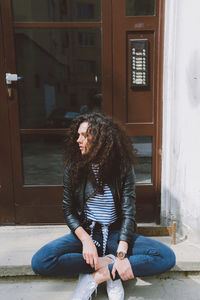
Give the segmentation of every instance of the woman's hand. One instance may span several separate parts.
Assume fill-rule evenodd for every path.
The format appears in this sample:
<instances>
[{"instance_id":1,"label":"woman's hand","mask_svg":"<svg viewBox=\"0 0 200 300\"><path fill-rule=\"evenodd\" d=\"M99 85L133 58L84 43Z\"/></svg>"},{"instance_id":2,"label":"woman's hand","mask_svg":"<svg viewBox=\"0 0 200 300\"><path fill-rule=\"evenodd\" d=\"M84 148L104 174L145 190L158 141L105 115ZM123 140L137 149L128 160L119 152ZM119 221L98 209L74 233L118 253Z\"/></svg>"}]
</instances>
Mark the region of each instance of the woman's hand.
<instances>
[{"instance_id":1,"label":"woman's hand","mask_svg":"<svg viewBox=\"0 0 200 300\"><path fill-rule=\"evenodd\" d=\"M85 258L86 263L92 265L90 266L96 270L98 263L98 255L96 247L91 237L90 237L83 241L82 240L83 250L82 252L83 256L84 260Z\"/></svg>"},{"instance_id":2,"label":"woman's hand","mask_svg":"<svg viewBox=\"0 0 200 300\"><path fill-rule=\"evenodd\" d=\"M75 231L76 236L77 236L82 243L83 247L82 252L84 260L85 258L86 263L91 265L91 267L97 269L98 261L98 255L96 247L92 239L82 226L79 226Z\"/></svg>"},{"instance_id":3,"label":"woman's hand","mask_svg":"<svg viewBox=\"0 0 200 300\"><path fill-rule=\"evenodd\" d=\"M113 267L112 272L113 279L115 279L115 274L117 270L121 279L124 280L132 279L134 278L134 274L133 274L131 265L127 257L121 261L117 256ZM120 240L119 243L118 247L117 252L123 251L123 252L127 253L128 249L128 244L126 241Z\"/></svg>"},{"instance_id":4,"label":"woman's hand","mask_svg":"<svg viewBox=\"0 0 200 300\"><path fill-rule=\"evenodd\" d=\"M118 258L116 258L112 271L112 275L114 280L115 278L116 272L117 270L120 277L122 280L126 280L133 279L134 277L134 275L132 271L131 265L128 259L128 258L121 260Z\"/></svg>"}]
</instances>

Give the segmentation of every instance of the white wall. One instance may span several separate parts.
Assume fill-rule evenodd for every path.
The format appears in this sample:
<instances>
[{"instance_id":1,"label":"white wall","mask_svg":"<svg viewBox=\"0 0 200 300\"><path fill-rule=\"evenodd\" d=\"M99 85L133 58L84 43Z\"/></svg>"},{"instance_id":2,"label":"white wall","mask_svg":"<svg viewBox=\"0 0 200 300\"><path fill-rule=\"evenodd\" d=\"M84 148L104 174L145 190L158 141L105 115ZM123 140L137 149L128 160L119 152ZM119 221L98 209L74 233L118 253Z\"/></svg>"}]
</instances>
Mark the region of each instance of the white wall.
<instances>
[{"instance_id":1,"label":"white wall","mask_svg":"<svg viewBox=\"0 0 200 300\"><path fill-rule=\"evenodd\" d=\"M200 36L200 0L165 0L165 33L164 56L163 106L163 133L162 180L161 203L161 219L163 224L167 224L172 220L176 220L178 224L178 230L183 235L187 234L188 238L196 242L200 242L200 131Z\"/></svg>"}]
</instances>

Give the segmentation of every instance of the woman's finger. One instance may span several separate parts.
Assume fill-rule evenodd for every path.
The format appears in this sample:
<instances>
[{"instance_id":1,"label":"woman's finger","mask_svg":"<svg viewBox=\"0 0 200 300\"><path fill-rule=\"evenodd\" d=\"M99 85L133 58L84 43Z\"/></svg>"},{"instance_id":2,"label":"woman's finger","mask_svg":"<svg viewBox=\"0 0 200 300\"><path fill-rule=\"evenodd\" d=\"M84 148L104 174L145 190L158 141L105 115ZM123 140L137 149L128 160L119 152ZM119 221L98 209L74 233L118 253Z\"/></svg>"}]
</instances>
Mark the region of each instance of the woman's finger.
<instances>
[{"instance_id":1,"label":"woman's finger","mask_svg":"<svg viewBox=\"0 0 200 300\"><path fill-rule=\"evenodd\" d=\"M93 257L90 257L90 263L89 263L92 268L94 268L94 261Z\"/></svg>"},{"instance_id":2,"label":"woman's finger","mask_svg":"<svg viewBox=\"0 0 200 300\"><path fill-rule=\"evenodd\" d=\"M114 264L112 271L112 274L114 280L115 278L116 268Z\"/></svg>"},{"instance_id":3,"label":"woman's finger","mask_svg":"<svg viewBox=\"0 0 200 300\"><path fill-rule=\"evenodd\" d=\"M122 276L122 279L125 280L133 279L134 277L134 276L132 272L132 271L127 270L127 272L124 272Z\"/></svg>"},{"instance_id":4,"label":"woman's finger","mask_svg":"<svg viewBox=\"0 0 200 300\"><path fill-rule=\"evenodd\" d=\"M86 255L86 263L89 264L90 264L90 260L88 255Z\"/></svg>"},{"instance_id":5,"label":"woman's finger","mask_svg":"<svg viewBox=\"0 0 200 300\"><path fill-rule=\"evenodd\" d=\"M94 258L94 265L95 271L97 269L98 263L98 257L96 255Z\"/></svg>"},{"instance_id":6,"label":"woman's finger","mask_svg":"<svg viewBox=\"0 0 200 300\"><path fill-rule=\"evenodd\" d=\"M89 254L89 263L93 269L94 266L94 255L93 254Z\"/></svg>"},{"instance_id":7,"label":"woman's finger","mask_svg":"<svg viewBox=\"0 0 200 300\"><path fill-rule=\"evenodd\" d=\"M133 279L134 277L134 275L132 269L131 267L127 273L129 279Z\"/></svg>"}]
</instances>

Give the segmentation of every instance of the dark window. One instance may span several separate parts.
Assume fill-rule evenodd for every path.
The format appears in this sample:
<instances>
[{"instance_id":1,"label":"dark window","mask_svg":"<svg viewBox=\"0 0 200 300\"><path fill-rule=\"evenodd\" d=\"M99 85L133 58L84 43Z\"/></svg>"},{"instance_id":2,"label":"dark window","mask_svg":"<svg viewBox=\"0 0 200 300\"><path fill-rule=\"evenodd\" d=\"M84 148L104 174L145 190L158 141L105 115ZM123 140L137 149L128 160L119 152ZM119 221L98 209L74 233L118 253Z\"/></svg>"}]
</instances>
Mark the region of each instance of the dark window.
<instances>
[{"instance_id":1,"label":"dark window","mask_svg":"<svg viewBox=\"0 0 200 300\"><path fill-rule=\"evenodd\" d=\"M95 61L83 60L78 60L77 63L77 73L84 74L95 74L96 66L96 65Z\"/></svg>"},{"instance_id":2,"label":"dark window","mask_svg":"<svg viewBox=\"0 0 200 300\"><path fill-rule=\"evenodd\" d=\"M79 18L86 19L84 18L89 19L95 18L94 17L94 5L92 4L82 3L78 3L77 6L77 17Z\"/></svg>"},{"instance_id":3,"label":"dark window","mask_svg":"<svg viewBox=\"0 0 200 300\"><path fill-rule=\"evenodd\" d=\"M140 16L151 15L155 15L155 9L156 3L155 5L155 0L126 0L126 15L129 16Z\"/></svg>"},{"instance_id":4,"label":"dark window","mask_svg":"<svg viewBox=\"0 0 200 300\"><path fill-rule=\"evenodd\" d=\"M84 47L90 47L95 46L95 34L93 33L83 32L79 32L78 35L78 45Z\"/></svg>"}]
</instances>

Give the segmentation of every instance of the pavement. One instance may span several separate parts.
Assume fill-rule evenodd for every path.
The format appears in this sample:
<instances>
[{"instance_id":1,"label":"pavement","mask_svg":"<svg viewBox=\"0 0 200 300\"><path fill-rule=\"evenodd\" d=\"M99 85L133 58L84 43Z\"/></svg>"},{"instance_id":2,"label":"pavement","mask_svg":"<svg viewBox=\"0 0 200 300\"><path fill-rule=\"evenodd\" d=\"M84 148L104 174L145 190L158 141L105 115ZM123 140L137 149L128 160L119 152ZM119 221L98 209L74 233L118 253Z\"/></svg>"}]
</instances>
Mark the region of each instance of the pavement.
<instances>
[{"instance_id":1,"label":"pavement","mask_svg":"<svg viewBox=\"0 0 200 300\"><path fill-rule=\"evenodd\" d=\"M34 253L42 246L48 242L61 236L70 232L66 225L50 225L46 226L4 226L0 227L0 300L27 300L46 299L51 300L70 299L72 293L77 283L77 278L43 278L33 273L30 264L31 259ZM147 299L194 300L200 300L200 245L195 245L186 240L182 240L178 237L176 245L171 245L171 237L151 237L170 246L174 251L176 255L176 266L170 271L161 275L135 279L124 283L126 293L125 299L139 299L137 300ZM105 284L102 284L98 290L97 300L102 299L107 299Z\"/></svg>"},{"instance_id":2,"label":"pavement","mask_svg":"<svg viewBox=\"0 0 200 300\"><path fill-rule=\"evenodd\" d=\"M191 300L200 300L200 276L196 275L191 275L187 277L178 275L177 274L172 277L151 277L139 278L123 283L125 291L125 300ZM73 291L78 281L69 279L49 279L41 278L33 280L33 279L22 278L20 279L13 278L9 280L0 279L0 299L3 300L64 300L70 300ZM98 287L97 296L92 298L94 300L107 300L106 287L104 283Z\"/></svg>"}]
</instances>

